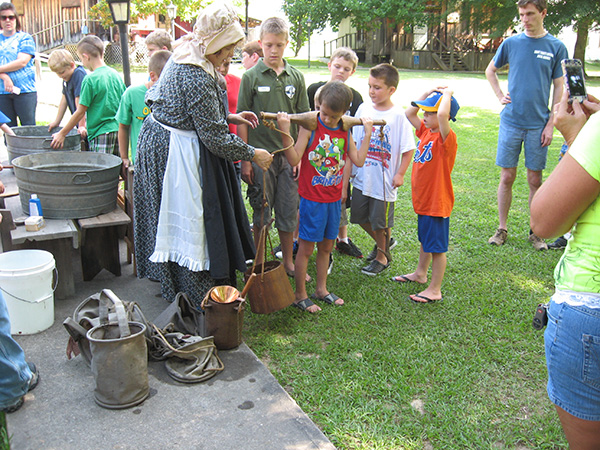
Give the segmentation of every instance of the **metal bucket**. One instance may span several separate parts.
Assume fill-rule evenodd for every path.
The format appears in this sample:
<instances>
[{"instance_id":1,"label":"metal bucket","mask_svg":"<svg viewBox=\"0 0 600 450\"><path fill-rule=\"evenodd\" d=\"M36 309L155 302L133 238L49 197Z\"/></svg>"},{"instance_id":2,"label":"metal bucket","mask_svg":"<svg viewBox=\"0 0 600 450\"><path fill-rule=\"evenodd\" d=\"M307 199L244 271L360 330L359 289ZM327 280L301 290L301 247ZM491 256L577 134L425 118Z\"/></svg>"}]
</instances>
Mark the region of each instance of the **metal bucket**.
<instances>
[{"instance_id":1,"label":"metal bucket","mask_svg":"<svg viewBox=\"0 0 600 450\"><path fill-rule=\"evenodd\" d=\"M9 163L18 157L35 153L54 151L51 147L52 135L61 130L61 127L55 127L49 132L47 126L22 126L12 128L16 136L6 135L6 142L9 160ZM64 151L81 151L81 140L80 136L74 128L67 135L65 139L63 148L57 150Z\"/></svg>"},{"instance_id":2,"label":"metal bucket","mask_svg":"<svg viewBox=\"0 0 600 450\"><path fill-rule=\"evenodd\" d=\"M110 154L91 152L57 152L37 153L16 158L13 162L23 212L28 215L30 194L37 194L41 202L44 218L75 219L92 217L113 211L116 207L118 184L121 162L121 158Z\"/></svg>"},{"instance_id":3,"label":"metal bucket","mask_svg":"<svg viewBox=\"0 0 600 450\"><path fill-rule=\"evenodd\" d=\"M218 286L210 289L202 302L201 307L205 312L206 332L208 336L213 336L216 347L220 350L228 350L239 346L242 342L244 299L239 297L241 292L231 286Z\"/></svg>"}]
</instances>

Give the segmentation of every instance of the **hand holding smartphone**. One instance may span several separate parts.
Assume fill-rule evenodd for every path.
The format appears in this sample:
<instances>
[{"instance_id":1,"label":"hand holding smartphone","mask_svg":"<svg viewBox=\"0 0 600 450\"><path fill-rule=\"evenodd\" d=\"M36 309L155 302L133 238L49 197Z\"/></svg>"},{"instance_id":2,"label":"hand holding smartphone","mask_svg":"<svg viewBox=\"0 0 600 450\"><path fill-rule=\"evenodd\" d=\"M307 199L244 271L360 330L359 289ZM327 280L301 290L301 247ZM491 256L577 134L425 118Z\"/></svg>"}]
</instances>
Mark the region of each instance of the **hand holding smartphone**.
<instances>
[{"instance_id":1,"label":"hand holding smartphone","mask_svg":"<svg viewBox=\"0 0 600 450\"><path fill-rule=\"evenodd\" d=\"M580 103L587 99L587 97L583 67L581 61L577 59L565 59L561 61L565 81L565 85L569 95L569 104L576 100Z\"/></svg>"}]
</instances>

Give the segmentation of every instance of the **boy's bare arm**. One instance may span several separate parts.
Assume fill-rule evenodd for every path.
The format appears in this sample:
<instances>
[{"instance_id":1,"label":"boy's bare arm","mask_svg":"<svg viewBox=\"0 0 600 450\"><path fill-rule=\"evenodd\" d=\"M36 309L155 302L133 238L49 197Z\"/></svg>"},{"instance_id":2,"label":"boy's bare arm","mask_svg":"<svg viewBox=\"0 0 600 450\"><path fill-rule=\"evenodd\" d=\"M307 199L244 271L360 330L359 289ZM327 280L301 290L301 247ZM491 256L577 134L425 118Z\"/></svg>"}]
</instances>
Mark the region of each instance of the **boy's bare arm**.
<instances>
[{"instance_id":1,"label":"boy's bare arm","mask_svg":"<svg viewBox=\"0 0 600 450\"><path fill-rule=\"evenodd\" d=\"M404 177L409 166L413 159L414 149L406 152L402 153L401 159L401 163L397 171L392 180L392 184L394 188L402 186L404 183Z\"/></svg>"},{"instance_id":2,"label":"boy's bare arm","mask_svg":"<svg viewBox=\"0 0 600 450\"><path fill-rule=\"evenodd\" d=\"M15 135L14 131L5 123L1 125L0 124L0 129L6 134L13 136ZM1 164L0 166L0 171L1 169Z\"/></svg>"},{"instance_id":3,"label":"boy's bare arm","mask_svg":"<svg viewBox=\"0 0 600 450\"><path fill-rule=\"evenodd\" d=\"M451 130L450 123L450 119L451 101L453 93L453 90L449 88L445 88L442 92L443 93L441 101L438 110L438 121L440 133L442 140L446 139Z\"/></svg>"},{"instance_id":4,"label":"boy's bare arm","mask_svg":"<svg viewBox=\"0 0 600 450\"><path fill-rule=\"evenodd\" d=\"M53 139L51 143L51 148L62 148L64 143L65 138L69 131L76 126L85 115L88 108L85 106L80 104L74 113L71 117L68 123L58 132L53 135Z\"/></svg>"},{"instance_id":5,"label":"boy's bare arm","mask_svg":"<svg viewBox=\"0 0 600 450\"><path fill-rule=\"evenodd\" d=\"M67 108L67 103L66 98L63 94L59 103L57 114L54 121L51 122L48 126L48 131L50 131L54 128L60 125L60 123L63 118Z\"/></svg>"},{"instance_id":6,"label":"boy's bare arm","mask_svg":"<svg viewBox=\"0 0 600 450\"><path fill-rule=\"evenodd\" d=\"M78 126L79 126L78 130L82 137L87 137L87 129L86 116L84 115L82 119L79 122ZM75 100L76 108L79 107L79 97L76 97Z\"/></svg>"},{"instance_id":7,"label":"boy's bare arm","mask_svg":"<svg viewBox=\"0 0 600 450\"><path fill-rule=\"evenodd\" d=\"M289 136L282 134L282 141L284 148L291 145L293 146L285 151L287 160L291 166L296 166L300 161L308 145L311 133L310 131L301 126L299 128L296 144L294 144L293 139ZM284 112L277 113L277 120L278 128L283 132L289 135L290 129L290 122L289 115Z\"/></svg>"},{"instance_id":8,"label":"boy's bare arm","mask_svg":"<svg viewBox=\"0 0 600 450\"><path fill-rule=\"evenodd\" d=\"M411 105L405 109L405 114L407 118L413 127L418 130L421 126L421 120L418 116L418 114L419 108ZM427 97L428 94L423 97L423 95L422 97L416 100L421 100Z\"/></svg>"},{"instance_id":9,"label":"boy's bare arm","mask_svg":"<svg viewBox=\"0 0 600 450\"><path fill-rule=\"evenodd\" d=\"M362 167L366 159L370 144L373 128L373 120L368 117L361 117L361 121L362 121L365 132L363 139L361 143L360 149L357 149L355 143L353 139L349 139L348 146L348 155L353 164L358 167Z\"/></svg>"},{"instance_id":10,"label":"boy's bare arm","mask_svg":"<svg viewBox=\"0 0 600 450\"><path fill-rule=\"evenodd\" d=\"M130 126L125 124L119 123L118 138L119 151L121 159L123 160L123 164L124 168L128 167L130 162L128 157L129 149L130 130Z\"/></svg>"}]
</instances>

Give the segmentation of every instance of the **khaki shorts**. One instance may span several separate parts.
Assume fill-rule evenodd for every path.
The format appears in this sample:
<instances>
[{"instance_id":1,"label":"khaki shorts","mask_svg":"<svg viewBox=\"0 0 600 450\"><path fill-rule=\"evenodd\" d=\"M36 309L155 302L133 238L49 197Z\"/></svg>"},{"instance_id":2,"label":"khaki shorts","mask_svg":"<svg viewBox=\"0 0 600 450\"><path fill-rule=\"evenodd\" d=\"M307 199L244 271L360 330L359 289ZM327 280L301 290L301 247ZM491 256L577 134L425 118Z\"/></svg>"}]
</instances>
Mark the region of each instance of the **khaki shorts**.
<instances>
[{"instance_id":1,"label":"khaki shorts","mask_svg":"<svg viewBox=\"0 0 600 450\"><path fill-rule=\"evenodd\" d=\"M272 215L271 210L275 211L275 227L279 230L285 232L294 232L297 226L299 202L298 187L298 181L293 179L292 169L283 153L275 155L269 170L265 172L256 164L252 163L254 174L254 185L248 185L247 196L253 209L253 216L254 230L258 229L269 221ZM263 199L263 184L265 185L266 199L268 204L261 215Z\"/></svg>"}]
</instances>

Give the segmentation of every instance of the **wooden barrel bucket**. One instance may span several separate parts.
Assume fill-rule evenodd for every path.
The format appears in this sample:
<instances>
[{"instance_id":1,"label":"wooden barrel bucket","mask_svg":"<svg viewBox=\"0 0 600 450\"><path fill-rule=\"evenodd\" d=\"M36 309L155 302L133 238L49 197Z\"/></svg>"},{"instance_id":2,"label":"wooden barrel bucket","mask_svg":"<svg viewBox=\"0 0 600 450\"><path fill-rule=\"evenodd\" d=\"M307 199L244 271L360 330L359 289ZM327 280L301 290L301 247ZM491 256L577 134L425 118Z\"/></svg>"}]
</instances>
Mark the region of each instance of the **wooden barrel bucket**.
<instances>
[{"instance_id":1,"label":"wooden barrel bucket","mask_svg":"<svg viewBox=\"0 0 600 450\"><path fill-rule=\"evenodd\" d=\"M282 263L278 261L269 261L262 264L258 264L246 271L244 277L246 282L253 272L256 274L255 280L249 288L247 295L251 311L258 314L267 314L278 311L290 305L294 302L295 298L293 290Z\"/></svg>"}]
</instances>

